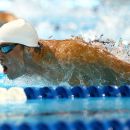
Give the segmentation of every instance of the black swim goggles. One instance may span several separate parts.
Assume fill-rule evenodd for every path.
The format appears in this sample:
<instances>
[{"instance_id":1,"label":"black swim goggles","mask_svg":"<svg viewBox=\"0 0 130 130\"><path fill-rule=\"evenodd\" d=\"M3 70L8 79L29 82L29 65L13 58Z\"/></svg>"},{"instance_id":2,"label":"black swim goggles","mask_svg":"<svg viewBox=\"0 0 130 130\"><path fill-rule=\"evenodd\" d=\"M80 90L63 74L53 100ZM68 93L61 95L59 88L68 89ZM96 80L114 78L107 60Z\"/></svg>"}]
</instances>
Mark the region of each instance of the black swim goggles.
<instances>
[{"instance_id":1,"label":"black swim goggles","mask_svg":"<svg viewBox=\"0 0 130 130\"><path fill-rule=\"evenodd\" d=\"M2 44L4 45L0 45L0 51L5 54L6 54L10 52L15 48L17 44Z\"/></svg>"}]
</instances>

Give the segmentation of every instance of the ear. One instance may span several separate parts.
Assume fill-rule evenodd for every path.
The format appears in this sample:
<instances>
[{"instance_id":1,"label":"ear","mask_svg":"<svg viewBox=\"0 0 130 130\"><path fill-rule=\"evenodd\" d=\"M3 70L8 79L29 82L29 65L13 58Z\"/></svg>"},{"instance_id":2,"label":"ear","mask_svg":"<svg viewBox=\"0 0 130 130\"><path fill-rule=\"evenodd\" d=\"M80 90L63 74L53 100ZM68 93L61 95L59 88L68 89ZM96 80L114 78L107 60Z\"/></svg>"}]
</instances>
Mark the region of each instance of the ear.
<instances>
[{"instance_id":1,"label":"ear","mask_svg":"<svg viewBox=\"0 0 130 130\"><path fill-rule=\"evenodd\" d=\"M40 43L41 39L40 41L39 39L38 44L40 47L41 48L43 48L44 47L42 43L41 41Z\"/></svg>"}]
</instances>

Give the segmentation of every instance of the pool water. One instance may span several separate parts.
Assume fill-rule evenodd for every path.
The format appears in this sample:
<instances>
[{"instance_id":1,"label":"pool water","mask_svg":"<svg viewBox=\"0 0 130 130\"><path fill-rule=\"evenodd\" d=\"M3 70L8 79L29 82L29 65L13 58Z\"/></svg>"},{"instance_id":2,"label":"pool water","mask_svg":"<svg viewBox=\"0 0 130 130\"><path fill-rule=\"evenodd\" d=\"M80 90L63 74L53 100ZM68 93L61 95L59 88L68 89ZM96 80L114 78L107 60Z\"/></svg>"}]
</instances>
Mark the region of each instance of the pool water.
<instances>
[{"instance_id":1,"label":"pool water","mask_svg":"<svg viewBox=\"0 0 130 130\"><path fill-rule=\"evenodd\" d=\"M48 123L53 123L60 120L67 121L82 120L89 121L95 119L102 119L100 120L109 119L118 119L122 121L125 120L129 119L130 115L130 104L129 106L130 99L128 98L87 98L85 99L72 99L74 100L68 99L58 99L52 100L48 99L44 100L35 100L27 101L26 103L12 104L6 104L0 105L0 123L6 122L10 123L11 122L15 122L16 124L24 122L29 122L29 123L41 121Z\"/></svg>"},{"instance_id":2,"label":"pool water","mask_svg":"<svg viewBox=\"0 0 130 130\"><path fill-rule=\"evenodd\" d=\"M66 121L71 121L69 122L76 120L90 121L94 119L102 119L100 120L109 119L116 119L125 120L129 119L130 115L130 108L129 101L130 103L130 98L113 97L88 97L86 98L81 99L83 98L78 99L74 98L68 99L56 99L58 98L52 99L42 99L28 100L27 102L23 103L10 103L4 104L0 103L0 123L7 122L11 123L14 122L17 124L24 122L28 122L30 123L42 121L44 122L51 123L61 120ZM20 83L25 81L21 79L21 82L15 81L14 82L9 80L6 75L5 75L1 73L0 76L1 80L0 81L1 88L2 87L8 88L16 86L27 88L25 87L32 86L29 84L24 83ZM35 84L32 85L35 87L43 87L43 85L35 86Z\"/></svg>"}]
</instances>

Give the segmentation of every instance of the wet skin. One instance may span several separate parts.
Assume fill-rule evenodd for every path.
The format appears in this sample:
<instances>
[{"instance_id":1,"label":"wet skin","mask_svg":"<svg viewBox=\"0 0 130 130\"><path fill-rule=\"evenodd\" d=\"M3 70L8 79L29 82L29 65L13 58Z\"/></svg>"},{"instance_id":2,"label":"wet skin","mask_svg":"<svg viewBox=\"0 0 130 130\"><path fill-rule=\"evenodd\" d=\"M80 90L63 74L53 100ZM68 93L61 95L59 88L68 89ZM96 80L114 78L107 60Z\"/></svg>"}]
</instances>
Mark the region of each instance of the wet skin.
<instances>
[{"instance_id":1,"label":"wet skin","mask_svg":"<svg viewBox=\"0 0 130 130\"><path fill-rule=\"evenodd\" d=\"M22 75L25 71L25 69L23 59L23 47L21 45L17 45L13 50L14 51L8 52L10 53L5 54L1 52L0 53L0 57L1 63L2 65L7 67L7 74L10 79L12 79L17 78L17 77Z\"/></svg>"},{"instance_id":2,"label":"wet skin","mask_svg":"<svg viewBox=\"0 0 130 130\"><path fill-rule=\"evenodd\" d=\"M27 75L31 75L36 74L41 76L42 78L47 80L53 84L56 85L62 82L67 82L72 85L76 85L80 84L83 85L106 84L115 84L119 85L123 83L129 83L130 81L129 77L130 69L130 64L120 60L108 52L103 48L96 46L90 45L81 40L75 40L69 39L71 40L52 40L48 41L40 40L39 42L40 46L39 48L35 48L27 47L22 45L18 45L10 52L6 54L4 54L0 52L0 58L2 65L8 67L7 74L10 79L14 79L25 74Z\"/></svg>"}]
</instances>

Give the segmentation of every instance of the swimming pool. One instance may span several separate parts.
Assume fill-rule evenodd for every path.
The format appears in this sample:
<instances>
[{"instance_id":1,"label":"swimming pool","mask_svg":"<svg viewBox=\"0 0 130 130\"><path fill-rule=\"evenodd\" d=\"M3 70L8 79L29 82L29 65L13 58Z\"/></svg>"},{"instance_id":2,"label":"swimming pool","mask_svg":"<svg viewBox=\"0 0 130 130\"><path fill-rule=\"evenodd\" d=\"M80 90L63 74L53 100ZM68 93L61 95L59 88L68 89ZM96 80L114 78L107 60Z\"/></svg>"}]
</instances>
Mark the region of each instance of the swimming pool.
<instances>
[{"instance_id":1,"label":"swimming pool","mask_svg":"<svg viewBox=\"0 0 130 130\"><path fill-rule=\"evenodd\" d=\"M26 102L28 103L20 104L14 104L0 105L1 109L0 110L0 124L3 125L7 124L11 126L12 127L18 127L19 125L23 125L27 130L27 125L26 127L24 126L25 124L30 126L30 127L34 128L35 125L40 122L45 123L48 127L52 126L54 130L54 124L61 122L61 121L65 123L65 124L74 122L75 121L89 122L98 121L102 122L105 121L110 121L114 119L120 124L125 122L129 120L130 114L130 108L129 104L130 100L129 98L104 98L106 99L98 98L90 98L88 99L76 99L72 100L68 99L62 99L54 100L48 99L40 101L41 100L33 100ZM43 126L42 129L44 128Z\"/></svg>"},{"instance_id":2,"label":"swimming pool","mask_svg":"<svg viewBox=\"0 0 130 130\"><path fill-rule=\"evenodd\" d=\"M1 129L5 130L14 129L19 126L21 130L37 129L39 130L43 129L48 130L43 124L42 127L35 127L37 123L41 122L46 124L54 129L60 130L64 128L64 129L68 130L65 125L72 125L74 121L79 120L83 123L87 123L87 126L94 126L92 122L97 120L101 122L100 123L105 121L109 124L108 122L114 119L118 122L114 124L121 127L115 128L114 126L113 129L123 129L120 125L127 123L129 127L126 129L130 129L129 121L130 117L130 104L129 106L130 98L128 97L122 97L118 96L116 97L100 97L76 98L62 99L57 98L49 99L41 99L29 100L24 103L14 103L0 104L0 125ZM118 39L118 41L120 37L126 38L126 40L130 40L127 34L129 34L129 5L124 9L124 6L119 5L120 11L117 16L117 7L119 6L114 6L110 12L112 1L108 7L105 2L106 8L102 8L102 4L101 0L92 0L91 5L87 4L82 1L79 6L78 4L73 2L72 0L65 2L65 7L62 13L61 11L63 6L62 3L57 0L53 1L53 4L58 4L61 8L54 7L50 6L50 1L44 0L45 4L41 4L40 8L38 8L40 4L36 1L29 1L33 3L31 5L22 0L21 1L15 0L15 6L22 10L24 6L25 7L25 11L21 10L17 13L17 11L12 9L12 8L8 10L12 12L17 16L23 17L32 22L35 26L39 34L39 36L48 39L54 38L61 39L71 37L71 35L75 35L82 34L86 37L91 30L93 34L95 30L105 34L106 35L111 38ZM45 85L43 85L38 80L34 84L33 80L25 80L21 80L21 78L14 81L11 81L7 79L6 75L0 74L0 83L1 87L9 88L13 86L17 86L26 88L32 86L38 88ZM53 125L59 122L63 121L58 128ZM83 129L80 123L80 127L76 128L70 128L74 130L79 130ZM40 14L42 13L38 10L43 8L44 14ZM33 8L36 3L36 9L34 14ZM29 12L27 11L30 6L31 11ZM96 127L97 130L103 127ZM49 6L51 10L46 10ZM106 126L107 127L103 129L108 129L110 127ZM68 16L68 12L73 12L71 13ZM82 12L86 13L85 17ZM122 53L122 56L118 55L121 57L125 56ZM111 16L111 12L115 14ZM95 128L90 127L91 130ZM51 15L54 11L53 16ZM123 13L124 11L128 13ZM107 34L105 33L107 29ZM118 2L113 3L117 4ZM124 4L127 5L127 2ZM96 14L98 11L98 15ZM123 51L125 52L125 48Z\"/></svg>"},{"instance_id":3,"label":"swimming pool","mask_svg":"<svg viewBox=\"0 0 130 130\"><path fill-rule=\"evenodd\" d=\"M42 88L34 87L28 87L24 88L26 95L28 100L24 103L12 102L5 104L0 103L0 126L3 130L11 129L19 128L20 129L28 129L28 127L32 127L30 129L41 129L45 128L44 124L54 129L58 130L62 128L66 130L72 129L70 128L64 128L64 124L66 127L71 124L71 127L77 127L73 130L77 130L79 126L81 128L79 130L84 126L81 125L85 124L86 127L90 127L93 130L96 128L101 129L101 126L107 128L102 128L104 130L110 127L114 128L118 126L121 130L121 127L129 127L130 107L129 103L130 101L130 86L125 85L120 87L112 86L105 86L100 87L92 86L88 88L83 87L79 86L70 88L63 86L55 87L57 88L51 87L40 87ZM40 122L43 126L39 128L38 125ZM124 91L127 87L128 91ZM84 130L88 130L85 127ZM96 127L98 123L98 128ZM51 128L47 129L50 130Z\"/></svg>"},{"instance_id":4,"label":"swimming pool","mask_svg":"<svg viewBox=\"0 0 130 130\"><path fill-rule=\"evenodd\" d=\"M11 102L4 104L0 103L0 126L3 130L19 128L20 129L36 129L40 130L46 127L44 126L40 127L40 128L36 126L40 123L57 130L56 126L62 128L66 125L72 125L73 127L75 120L81 123L85 123L87 127L94 126L93 121L101 127L98 123L102 123L103 127L113 127L122 125L126 127L125 123L129 121L130 113L130 104L129 106L130 98L130 87L126 85L119 88L118 86L92 86L88 88L83 86L79 86L75 89L75 87L59 86L52 87L38 86L30 86L28 85L23 87L26 94L28 101L21 103L15 102ZM13 84L7 85L7 81L6 76L1 73L1 87L10 88L16 86ZM110 121L114 122L114 126L110 126ZM80 130L82 127L80 123ZM75 127L74 130L78 130ZM68 130L69 128L64 129ZM58 126L55 124L59 124Z\"/></svg>"},{"instance_id":5,"label":"swimming pool","mask_svg":"<svg viewBox=\"0 0 130 130\"><path fill-rule=\"evenodd\" d=\"M32 123L33 122L37 122L42 121L48 123L53 123L57 121L63 120L64 121L71 121L78 120L89 121L95 119L102 119L100 120L109 119L118 119L122 121L129 119L130 115L130 104L129 106L130 99L128 98L104 98L106 99L98 98L91 98L87 99L76 99L72 100L68 99L60 99L54 100L48 99L40 101L41 100L34 100L19 104L13 104L1 105L0 116L1 119L0 122L13 122L17 123L28 122Z\"/></svg>"}]
</instances>

